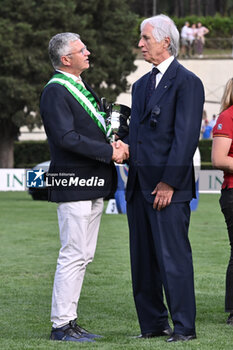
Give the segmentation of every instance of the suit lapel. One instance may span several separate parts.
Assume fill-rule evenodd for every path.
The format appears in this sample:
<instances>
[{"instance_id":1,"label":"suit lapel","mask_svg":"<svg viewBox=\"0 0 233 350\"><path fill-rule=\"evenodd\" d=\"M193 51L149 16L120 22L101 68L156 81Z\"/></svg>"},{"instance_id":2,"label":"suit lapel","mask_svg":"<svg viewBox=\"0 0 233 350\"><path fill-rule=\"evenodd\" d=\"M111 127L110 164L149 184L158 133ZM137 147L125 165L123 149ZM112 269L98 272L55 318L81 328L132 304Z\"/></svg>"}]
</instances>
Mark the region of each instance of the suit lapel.
<instances>
[{"instance_id":1,"label":"suit lapel","mask_svg":"<svg viewBox=\"0 0 233 350\"><path fill-rule=\"evenodd\" d=\"M174 59L163 76L158 85L154 91L145 109L145 111L143 115L142 120L150 113L153 108L159 101L164 94L168 91L170 86L174 83L174 79L176 75L177 67L178 69L179 64L176 59Z\"/></svg>"},{"instance_id":2,"label":"suit lapel","mask_svg":"<svg viewBox=\"0 0 233 350\"><path fill-rule=\"evenodd\" d=\"M140 89L140 93L139 100L140 105L143 106L143 111L145 110L146 106L146 94L148 83L149 78L151 73L149 72L143 81L143 83Z\"/></svg>"},{"instance_id":3,"label":"suit lapel","mask_svg":"<svg viewBox=\"0 0 233 350\"><path fill-rule=\"evenodd\" d=\"M134 85L133 88L132 92L133 94L133 103L137 110L137 114L142 115L144 114L146 97L146 91L149 77L150 73L147 73L146 75L137 82L137 85L135 93L134 92Z\"/></svg>"}]
</instances>

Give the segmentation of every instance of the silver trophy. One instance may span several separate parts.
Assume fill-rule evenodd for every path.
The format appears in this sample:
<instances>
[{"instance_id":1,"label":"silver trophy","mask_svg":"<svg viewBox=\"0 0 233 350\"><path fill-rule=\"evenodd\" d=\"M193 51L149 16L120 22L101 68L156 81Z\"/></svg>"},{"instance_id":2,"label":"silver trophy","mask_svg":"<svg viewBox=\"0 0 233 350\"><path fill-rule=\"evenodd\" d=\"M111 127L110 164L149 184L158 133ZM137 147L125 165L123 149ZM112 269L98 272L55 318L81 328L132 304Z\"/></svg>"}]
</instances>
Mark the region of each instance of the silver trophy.
<instances>
[{"instance_id":1,"label":"silver trophy","mask_svg":"<svg viewBox=\"0 0 233 350\"><path fill-rule=\"evenodd\" d=\"M111 125L112 134L110 137L110 142L113 142L117 140L117 139L121 139L128 135L129 125L131 110L128 106L126 106L121 104L113 103L109 105L108 104L107 119L107 123Z\"/></svg>"}]
</instances>

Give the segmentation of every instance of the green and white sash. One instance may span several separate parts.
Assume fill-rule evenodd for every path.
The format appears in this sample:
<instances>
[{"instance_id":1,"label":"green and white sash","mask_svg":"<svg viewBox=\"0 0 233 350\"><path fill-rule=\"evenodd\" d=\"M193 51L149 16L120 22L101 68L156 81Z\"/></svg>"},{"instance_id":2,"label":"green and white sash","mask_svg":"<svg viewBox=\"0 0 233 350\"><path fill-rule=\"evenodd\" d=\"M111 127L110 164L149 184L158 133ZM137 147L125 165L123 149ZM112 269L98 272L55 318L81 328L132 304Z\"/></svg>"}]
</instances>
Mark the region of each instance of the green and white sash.
<instances>
[{"instance_id":1,"label":"green and white sash","mask_svg":"<svg viewBox=\"0 0 233 350\"><path fill-rule=\"evenodd\" d=\"M83 88L82 85L77 83L72 79L61 73L59 73L54 75L51 79L46 85L46 86L52 83L57 83L65 87L72 95L81 105L89 115L92 119L103 132L107 137L111 136L111 125L106 125L106 113L99 111L98 105L94 97L91 92Z\"/></svg>"}]
</instances>

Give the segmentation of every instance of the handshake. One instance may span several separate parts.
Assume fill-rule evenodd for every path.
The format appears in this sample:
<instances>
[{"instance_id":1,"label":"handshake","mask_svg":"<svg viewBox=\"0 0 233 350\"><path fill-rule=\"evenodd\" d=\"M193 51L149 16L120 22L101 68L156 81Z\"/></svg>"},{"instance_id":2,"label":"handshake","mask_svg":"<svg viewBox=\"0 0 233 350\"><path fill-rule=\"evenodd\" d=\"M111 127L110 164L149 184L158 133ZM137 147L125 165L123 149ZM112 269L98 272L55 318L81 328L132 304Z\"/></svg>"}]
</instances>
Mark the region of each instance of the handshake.
<instances>
[{"instance_id":1,"label":"handshake","mask_svg":"<svg viewBox=\"0 0 233 350\"><path fill-rule=\"evenodd\" d=\"M112 160L115 162L120 164L121 163L129 158L129 146L120 140L119 140L112 143L111 144L113 148Z\"/></svg>"}]
</instances>

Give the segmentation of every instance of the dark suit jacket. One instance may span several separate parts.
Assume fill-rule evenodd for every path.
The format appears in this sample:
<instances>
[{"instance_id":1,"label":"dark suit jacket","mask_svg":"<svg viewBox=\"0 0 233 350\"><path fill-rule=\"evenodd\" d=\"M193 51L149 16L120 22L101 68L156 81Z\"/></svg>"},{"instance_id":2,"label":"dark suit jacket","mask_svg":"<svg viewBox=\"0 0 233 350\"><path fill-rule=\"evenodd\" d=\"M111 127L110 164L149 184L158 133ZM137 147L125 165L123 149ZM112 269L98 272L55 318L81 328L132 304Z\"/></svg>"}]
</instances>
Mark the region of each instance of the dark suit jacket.
<instances>
[{"instance_id":1,"label":"dark suit jacket","mask_svg":"<svg viewBox=\"0 0 233 350\"><path fill-rule=\"evenodd\" d=\"M127 189L126 199L130 201L134 188L136 176L138 176L140 186L147 201L153 203L154 197L151 193L160 181L164 182L172 186L175 190L172 200L173 202L190 201L195 194L195 184L193 164L193 156L198 143L203 109L204 97L204 91L202 83L199 78L185 68L174 59L166 71L150 99L148 104L145 106L145 96L149 73L140 78L133 86L132 93L132 106L128 142L130 146L130 164Z\"/></svg>"},{"instance_id":2,"label":"dark suit jacket","mask_svg":"<svg viewBox=\"0 0 233 350\"><path fill-rule=\"evenodd\" d=\"M74 183L66 187L59 185L49 187L49 200L53 202L61 202L85 200L98 198L107 196L113 191L116 184L116 174L114 165L111 160L112 156L112 147L107 141L105 135L75 98L70 94L66 88L56 83L53 83L45 87L42 93L40 103L40 112L48 139L51 156L51 163L49 171L48 182L52 185L52 174L56 174L54 178L61 179L65 178L69 181L71 175L79 180L76 186ZM89 86L85 84L87 89L91 91L101 107L101 102ZM101 178L101 186L97 186ZM84 181L79 182L82 178Z\"/></svg>"}]
</instances>

